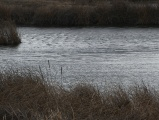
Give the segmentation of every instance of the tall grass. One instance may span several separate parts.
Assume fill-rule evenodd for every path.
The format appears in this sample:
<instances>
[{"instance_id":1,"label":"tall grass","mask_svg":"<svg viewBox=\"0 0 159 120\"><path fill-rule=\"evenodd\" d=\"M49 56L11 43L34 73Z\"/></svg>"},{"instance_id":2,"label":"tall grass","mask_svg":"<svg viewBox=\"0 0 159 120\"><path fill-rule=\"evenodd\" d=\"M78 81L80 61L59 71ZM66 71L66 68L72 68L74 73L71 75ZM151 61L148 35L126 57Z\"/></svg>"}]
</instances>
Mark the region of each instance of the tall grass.
<instances>
[{"instance_id":1,"label":"tall grass","mask_svg":"<svg viewBox=\"0 0 159 120\"><path fill-rule=\"evenodd\" d=\"M107 88L107 85L104 89L104 92L102 92L92 85L84 84L73 85L70 89L66 89L57 84L50 85L46 84L46 80L38 74L34 72L22 72L18 70L11 70L8 72L1 71L0 76L0 97L1 95L0 104L0 119L7 120L20 120L24 119L29 120L72 120L70 119L77 120L87 119L90 120L142 120L142 119L146 120L150 120L159 119L159 114L158 116L159 108L159 92L145 85L135 85L127 89L123 86L118 85Z\"/></svg>"},{"instance_id":2,"label":"tall grass","mask_svg":"<svg viewBox=\"0 0 159 120\"><path fill-rule=\"evenodd\" d=\"M1 21L0 24L0 45L19 45L17 44L21 43L21 39L20 39L15 26L10 22L8 21Z\"/></svg>"},{"instance_id":3,"label":"tall grass","mask_svg":"<svg viewBox=\"0 0 159 120\"><path fill-rule=\"evenodd\" d=\"M0 20L9 20L10 18L11 13L9 12L11 12L9 7L8 6L3 4L0 2Z\"/></svg>"},{"instance_id":4,"label":"tall grass","mask_svg":"<svg viewBox=\"0 0 159 120\"><path fill-rule=\"evenodd\" d=\"M0 10L0 14L1 18L6 19L10 19L13 21L18 25L37 26L135 26L139 25L144 26L142 25L149 26L158 26L159 24L159 5L157 0L152 2L146 2L149 0L143 1L145 0L111 0L113 1L105 0L50 0L26 0L21 1L19 0L15 0L7 2L3 0L1 0Z\"/></svg>"}]
</instances>

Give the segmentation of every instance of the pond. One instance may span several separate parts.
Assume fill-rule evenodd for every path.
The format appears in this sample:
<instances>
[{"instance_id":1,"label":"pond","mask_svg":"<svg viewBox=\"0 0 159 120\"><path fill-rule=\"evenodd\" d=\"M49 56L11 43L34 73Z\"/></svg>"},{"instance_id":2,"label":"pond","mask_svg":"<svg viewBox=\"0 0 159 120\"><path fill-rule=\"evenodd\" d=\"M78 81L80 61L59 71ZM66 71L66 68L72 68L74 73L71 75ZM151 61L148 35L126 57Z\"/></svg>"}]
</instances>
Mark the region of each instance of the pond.
<instances>
[{"instance_id":1,"label":"pond","mask_svg":"<svg viewBox=\"0 0 159 120\"><path fill-rule=\"evenodd\" d=\"M104 84L107 82L117 83L121 83L129 85L135 82L142 81L147 82L153 85L159 84L159 28L118 28L114 27L102 28L42 28L22 27L18 28L18 29L22 42L19 46L15 47L0 47L0 66L4 67L8 64L12 63L16 66L31 66L44 68L48 68L48 65L51 69L50 75L56 76L55 79L60 80L62 79L63 84L68 84L79 81L88 81L97 84ZM61 73L61 68L62 70L62 76Z\"/></svg>"}]
</instances>

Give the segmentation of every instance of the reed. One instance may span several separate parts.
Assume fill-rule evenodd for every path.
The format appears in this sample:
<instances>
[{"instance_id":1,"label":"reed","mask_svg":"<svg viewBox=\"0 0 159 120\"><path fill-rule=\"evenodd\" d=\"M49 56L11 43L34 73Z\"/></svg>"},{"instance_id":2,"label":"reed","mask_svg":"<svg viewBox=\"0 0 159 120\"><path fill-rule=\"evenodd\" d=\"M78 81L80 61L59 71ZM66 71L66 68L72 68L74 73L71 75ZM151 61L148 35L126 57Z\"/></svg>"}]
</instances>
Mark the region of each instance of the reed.
<instances>
[{"instance_id":1,"label":"reed","mask_svg":"<svg viewBox=\"0 0 159 120\"><path fill-rule=\"evenodd\" d=\"M151 2L148 1L150 0L111 0L113 1L105 0L50 0L22 0L24 1L17 0L9 1L7 2L3 0L1 0L0 13L1 18L5 19L10 19L16 23L17 25L34 26L90 26L158 26L159 24L158 22L159 18L159 4L158 0Z\"/></svg>"},{"instance_id":2,"label":"reed","mask_svg":"<svg viewBox=\"0 0 159 120\"><path fill-rule=\"evenodd\" d=\"M10 8L6 5L5 5L0 2L0 20L10 20L10 16L11 14Z\"/></svg>"},{"instance_id":3,"label":"reed","mask_svg":"<svg viewBox=\"0 0 159 120\"><path fill-rule=\"evenodd\" d=\"M158 116L159 108L159 92L152 88L144 84L131 86L131 87L126 89L123 85L115 85L108 88L106 85L102 92L94 86L87 84L81 84L73 85L69 90L57 84L51 85L46 83L49 82L43 77L41 77L41 72L31 72L29 69L29 72L22 72L18 70L11 70L9 71L0 71L0 97L1 95L0 104L0 119L7 120L19 120L23 119L36 120L52 120L56 119L61 120L68 120L72 119L76 120L86 119L95 120L93 119L105 120L142 120L140 119L150 120L159 119L159 114Z\"/></svg>"}]
</instances>

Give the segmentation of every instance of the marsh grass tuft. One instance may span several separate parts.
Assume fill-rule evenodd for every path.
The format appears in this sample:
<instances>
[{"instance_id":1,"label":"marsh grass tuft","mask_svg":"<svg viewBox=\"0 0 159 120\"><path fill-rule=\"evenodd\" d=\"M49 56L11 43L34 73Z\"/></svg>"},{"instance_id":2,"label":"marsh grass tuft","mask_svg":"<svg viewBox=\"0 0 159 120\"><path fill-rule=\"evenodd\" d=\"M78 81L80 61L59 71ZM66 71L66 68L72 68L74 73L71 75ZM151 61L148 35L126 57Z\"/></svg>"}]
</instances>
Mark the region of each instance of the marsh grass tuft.
<instances>
[{"instance_id":1,"label":"marsh grass tuft","mask_svg":"<svg viewBox=\"0 0 159 120\"><path fill-rule=\"evenodd\" d=\"M5 21L1 21L0 24L0 45L18 45L20 42L21 44L21 42L20 38L16 29L16 26L11 23L13 22Z\"/></svg>"},{"instance_id":2,"label":"marsh grass tuft","mask_svg":"<svg viewBox=\"0 0 159 120\"><path fill-rule=\"evenodd\" d=\"M47 84L47 81L39 74L30 71L25 73L18 70L11 70L6 72L2 71L0 74L0 97L1 95L0 104L0 119L9 120L19 120L23 119L30 120L52 120L56 119L61 120L68 120L72 119L77 120L86 119L95 120L93 119L104 120L139 120L144 119L148 120L159 119L159 114L158 116L159 108L159 92L145 85L135 85L127 89L123 86L119 85L113 86L111 90L110 87L105 86L104 90L101 91L94 86L87 84L81 84L73 85L70 89L66 89L60 85L56 84L51 85Z\"/></svg>"}]
</instances>

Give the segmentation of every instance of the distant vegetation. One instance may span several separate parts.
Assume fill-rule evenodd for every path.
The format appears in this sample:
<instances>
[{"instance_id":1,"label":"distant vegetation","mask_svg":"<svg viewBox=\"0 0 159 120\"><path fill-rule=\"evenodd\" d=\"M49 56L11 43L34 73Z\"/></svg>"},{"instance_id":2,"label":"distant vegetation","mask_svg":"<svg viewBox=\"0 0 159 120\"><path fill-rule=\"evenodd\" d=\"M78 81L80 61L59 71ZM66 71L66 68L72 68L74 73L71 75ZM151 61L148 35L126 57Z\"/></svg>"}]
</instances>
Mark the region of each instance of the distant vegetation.
<instances>
[{"instance_id":1,"label":"distant vegetation","mask_svg":"<svg viewBox=\"0 0 159 120\"><path fill-rule=\"evenodd\" d=\"M1 3L0 8L0 16L4 18L5 19L10 19L16 23L17 25L32 26L158 26L159 24L159 1L157 0L155 1L147 0L95 0L0 0Z\"/></svg>"},{"instance_id":2,"label":"distant vegetation","mask_svg":"<svg viewBox=\"0 0 159 120\"><path fill-rule=\"evenodd\" d=\"M57 84L50 85L45 82L50 82L42 77L42 75L34 72L27 72L23 73L18 70L10 70L9 72L3 71L0 72L0 119L3 120L155 120L159 119L159 93L153 89L144 85L135 85L128 89L124 87L119 85L110 87L105 86L102 92L95 87L87 84L83 84L73 85L69 90Z\"/></svg>"}]
</instances>

